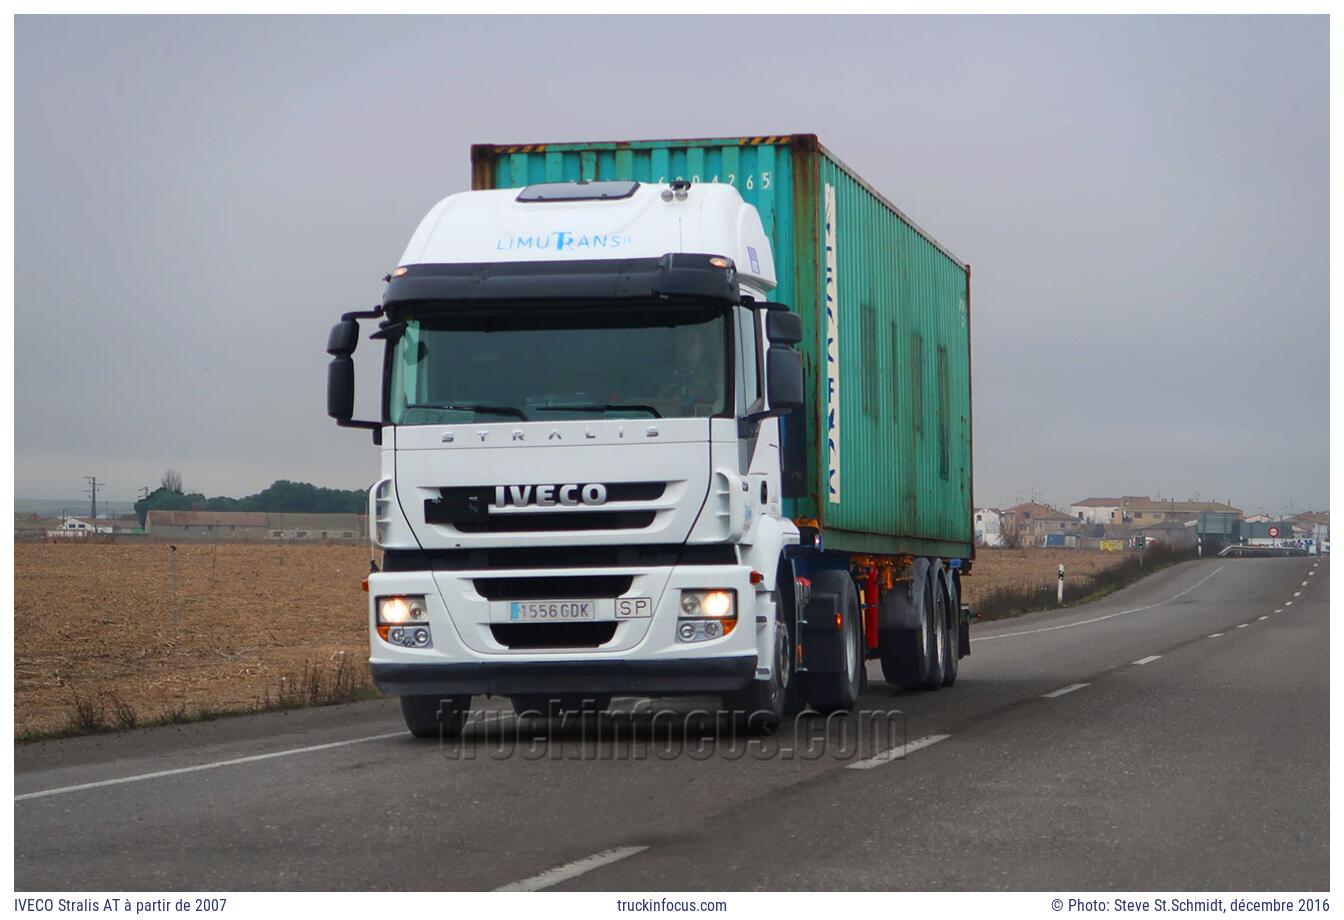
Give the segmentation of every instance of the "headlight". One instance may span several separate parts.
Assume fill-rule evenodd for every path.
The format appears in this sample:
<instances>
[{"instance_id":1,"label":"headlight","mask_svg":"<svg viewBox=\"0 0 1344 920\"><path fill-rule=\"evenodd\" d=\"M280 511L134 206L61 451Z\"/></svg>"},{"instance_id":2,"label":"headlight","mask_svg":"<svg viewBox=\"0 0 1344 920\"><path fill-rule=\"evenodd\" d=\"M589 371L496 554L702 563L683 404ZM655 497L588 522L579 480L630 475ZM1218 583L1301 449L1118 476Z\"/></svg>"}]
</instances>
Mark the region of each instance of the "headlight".
<instances>
[{"instance_id":1,"label":"headlight","mask_svg":"<svg viewBox=\"0 0 1344 920\"><path fill-rule=\"evenodd\" d=\"M680 605L682 617L725 619L736 617L735 591L720 589L682 590Z\"/></svg>"},{"instance_id":2,"label":"headlight","mask_svg":"<svg viewBox=\"0 0 1344 920\"><path fill-rule=\"evenodd\" d=\"M381 639L393 645L409 648L429 648L433 646L432 636L427 616L426 597L422 596L387 596L377 598L377 617L376 632Z\"/></svg>"},{"instance_id":3,"label":"headlight","mask_svg":"<svg viewBox=\"0 0 1344 920\"><path fill-rule=\"evenodd\" d=\"M427 614L424 596L391 596L379 598L378 605L378 625L403 625L426 620Z\"/></svg>"}]
</instances>

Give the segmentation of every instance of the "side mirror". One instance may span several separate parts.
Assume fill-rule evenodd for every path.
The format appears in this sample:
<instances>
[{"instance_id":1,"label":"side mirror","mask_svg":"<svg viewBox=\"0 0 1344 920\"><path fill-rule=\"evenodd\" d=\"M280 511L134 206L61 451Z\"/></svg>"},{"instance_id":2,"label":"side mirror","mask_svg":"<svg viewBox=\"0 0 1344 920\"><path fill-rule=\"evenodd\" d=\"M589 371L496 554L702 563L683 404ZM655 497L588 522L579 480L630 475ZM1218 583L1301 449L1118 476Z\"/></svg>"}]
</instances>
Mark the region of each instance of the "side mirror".
<instances>
[{"instance_id":1,"label":"side mirror","mask_svg":"<svg viewBox=\"0 0 1344 920\"><path fill-rule=\"evenodd\" d=\"M327 390L327 413L340 424L349 422L353 416L355 388L353 361L348 353L333 358L328 367Z\"/></svg>"},{"instance_id":2,"label":"side mirror","mask_svg":"<svg viewBox=\"0 0 1344 920\"><path fill-rule=\"evenodd\" d=\"M804 403L804 378L801 355L792 348L773 344L767 351L766 372L767 397L771 412L787 412L803 408Z\"/></svg>"},{"instance_id":3,"label":"side mirror","mask_svg":"<svg viewBox=\"0 0 1344 920\"><path fill-rule=\"evenodd\" d=\"M381 422L353 420L355 388L354 364L351 356L358 344L359 326L355 318L345 318L333 326L329 336L326 351L333 356L328 368L327 387L327 413L341 426L371 429L374 443L381 444L382 436Z\"/></svg>"},{"instance_id":4,"label":"side mirror","mask_svg":"<svg viewBox=\"0 0 1344 920\"><path fill-rule=\"evenodd\" d=\"M776 345L792 346L801 342L803 337L801 315L781 310L772 309L766 312L766 332L770 342Z\"/></svg>"},{"instance_id":5,"label":"side mirror","mask_svg":"<svg viewBox=\"0 0 1344 920\"><path fill-rule=\"evenodd\" d=\"M332 327L329 336L326 350L328 354L338 357L342 356L349 357L355 350L358 343L359 326L357 321L353 319L343 319Z\"/></svg>"}]
</instances>

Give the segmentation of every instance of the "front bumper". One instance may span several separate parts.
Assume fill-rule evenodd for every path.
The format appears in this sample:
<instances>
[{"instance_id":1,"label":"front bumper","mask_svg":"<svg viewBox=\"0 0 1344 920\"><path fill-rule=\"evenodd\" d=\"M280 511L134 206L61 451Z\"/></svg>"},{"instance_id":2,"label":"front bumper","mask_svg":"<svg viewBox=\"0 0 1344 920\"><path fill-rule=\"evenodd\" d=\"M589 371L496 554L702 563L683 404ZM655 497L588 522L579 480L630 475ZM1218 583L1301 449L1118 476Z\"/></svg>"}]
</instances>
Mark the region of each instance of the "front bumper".
<instances>
[{"instance_id":1,"label":"front bumper","mask_svg":"<svg viewBox=\"0 0 1344 920\"><path fill-rule=\"evenodd\" d=\"M764 592L750 583L751 568L738 564L569 569L562 571L521 569L381 572L370 575L370 664L374 682L383 692L398 695L462 694L591 693L645 696L726 692L740 688L758 676L758 642L774 611ZM629 576L630 587L621 598L651 597L652 616L612 621L611 600L600 601L598 622L616 622L611 640L587 647L506 647L494 632L508 601L488 601L478 590L477 579ZM689 642L678 639L679 601L682 589L728 588L736 591L738 610L737 628L718 638ZM375 629L376 598L395 594L424 595L433 647L404 649L380 639Z\"/></svg>"},{"instance_id":2,"label":"front bumper","mask_svg":"<svg viewBox=\"0 0 1344 920\"><path fill-rule=\"evenodd\" d=\"M371 667L374 682L382 692L395 695L474 695L538 693L608 693L616 695L646 695L719 692L740 689L755 677L756 655L716 658L695 658L653 661L550 661L504 662L485 661L402 664L372 662Z\"/></svg>"}]
</instances>

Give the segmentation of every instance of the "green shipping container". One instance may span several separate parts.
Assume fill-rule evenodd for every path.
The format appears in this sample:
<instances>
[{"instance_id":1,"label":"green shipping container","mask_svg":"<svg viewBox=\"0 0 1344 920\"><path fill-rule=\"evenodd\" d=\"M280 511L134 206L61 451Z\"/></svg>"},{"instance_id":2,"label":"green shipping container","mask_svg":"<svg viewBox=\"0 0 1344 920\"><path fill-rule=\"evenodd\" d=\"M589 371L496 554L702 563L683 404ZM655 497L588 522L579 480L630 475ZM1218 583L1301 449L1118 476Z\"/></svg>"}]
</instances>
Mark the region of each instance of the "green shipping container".
<instances>
[{"instance_id":1,"label":"green shipping container","mask_svg":"<svg viewBox=\"0 0 1344 920\"><path fill-rule=\"evenodd\" d=\"M507 188L552 181L611 179L729 183L757 208L773 247L779 283L771 298L789 305L803 317L805 336L802 347L809 386L805 494L792 500L791 515L819 521L827 548L860 552L971 557L973 548L969 268L819 144L814 134L761 137L514 145L481 144L472 147L473 189ZM799 436L791 419L785 438Z\"/></svg>"}]
</instances>

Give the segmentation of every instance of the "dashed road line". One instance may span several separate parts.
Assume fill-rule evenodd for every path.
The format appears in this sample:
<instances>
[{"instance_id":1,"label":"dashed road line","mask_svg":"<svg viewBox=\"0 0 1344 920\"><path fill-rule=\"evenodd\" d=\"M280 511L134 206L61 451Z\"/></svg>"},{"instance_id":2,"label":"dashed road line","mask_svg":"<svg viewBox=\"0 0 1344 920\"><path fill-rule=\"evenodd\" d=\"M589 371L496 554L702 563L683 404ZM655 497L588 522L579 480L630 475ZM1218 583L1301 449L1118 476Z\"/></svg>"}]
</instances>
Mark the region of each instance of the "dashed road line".
<instances>
[{"instance_id":1,"label":"dashed road line","mask_svg":"<svg viewBox=\"0 0 1344 920\"><path fill-rule=\"evenodd\" d=\"M1088 683L1077 683L1065 687L1042 695L1042 698L1049 699L1054 699L1081 689L1091 685Z\"/></svg>"},{"instance_id":2,"label":"dashed road line","mask_svg":"<svg viewBox=\"0 0 1344 920\"><path fill-rule=\"evenodd\" d=\"M1174 601L1196 589L1224 569L1220 566L1193 585L1167 599L1157 603L1121 611L1085 620L1015 632L972 638L971 642L986 641L1054 631L1095 623L1130 614L1154 609Z\"/></svg>"},{"instance_id":3,"label":"dashed road line","mask_svg":"<svg viewBox=\"0 0 1344 920\"><path fill-rule=\"evenodd\" d=\"M1258 618L1258 620L1263 621L1267 619L1269 615L1263 615Z\"/></svg>"},{"instance_id":4,"label":"dashed road line","mask_svg":"<svg viewBox=\"0 0 1344 920\"><path fill-rule=\"evenodd\" d=\"M1226 633L1219 633L1212 634L1206 637L1208 638L1214 638L1223 637Z\"/></svg>"},{"instance_id":5,"label":"dashed road line","mask_svg":"<svg viewBox=\"0 0 1344 920\"><path fill-rule=\"evenodd\" d=\"M1301 582L1301 586L1304 587L1308 585L1308 582L1309 581L1305 580Z\"/></svg>"},{"instance_id":6,"label":"dashed road line","mask_svg":"<svg viewBox=\"0 0 1344 920\"><path fill-rule=\"evenodd\" d=\"M1236 628L1240 629L1248 627L1251 624L1247 623L1242 623L1244 624L1238 624Z\"/></svg>"},{"instance_id":7,"label":"dashed road line","mask_svg":"<svg viewBox=\"0 0 1344 920\"><path fill-rule=\"evenodd\" d=\"M1160 659L1162 655L1151 655L1132 662L1135 665L1144 665Z\"/></svg>"},{"instance_id":8,"label":"dashed road line","mask_svg":"<svg viewBox=\"0 0 1344 920\"><path fill-rule=\"evenodd\" d=\"M1276 608L1273 613L1281 613L1283 612L1283 608Z\"/></svg>"},{"instance_id":9,"label":"dashed road line","mask_svg":"<svg viewBox=\"0 0 1344 920\"><path fill-rule=\"evenodd\" d=\"M1291 599L1290 601L1285 602L1285 607L1290 606L1294 603Z\"/></svg>"},{"instance_id":10,"label":"dashed road line","mask_svg":"<svg viewBox=\"0 0 1344 920\"><path fill-rule=\"evenodd\" d=\"M892 761L903 759L911 753L916 750L930 746L950 737L947 733L927 736L911 741L901 746L895 747L871 758L848 765L848 769L871 769Z\"/></svg>"},{"instance_id":11,"label":"dashed road line","mask_svg":"<svg viewBox=\"0 0 1344 920\"><path fill-rule=\"evenodd\" d=\"M516 892L539 891L642 852L650 848L645 845L619 847L600 852L546 871L535 876L494 889L501 892Z\"/></svg>"},{"instance_id":12,"label":"dashed road line","mask_svg":"<svg viewBox=\"0 0 1344 920\"><path fill-rule=\"evenodd\" d=\"M15 802L104 787L161 778L229 766L262 761L282 757L331 749L397 737L405 737L404 730L305 747L249 756L179 768L57 788L16 795Z\"/></svg>"}]
</instances>

